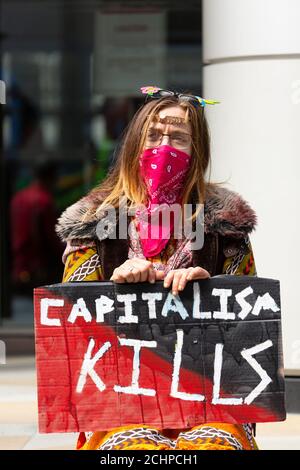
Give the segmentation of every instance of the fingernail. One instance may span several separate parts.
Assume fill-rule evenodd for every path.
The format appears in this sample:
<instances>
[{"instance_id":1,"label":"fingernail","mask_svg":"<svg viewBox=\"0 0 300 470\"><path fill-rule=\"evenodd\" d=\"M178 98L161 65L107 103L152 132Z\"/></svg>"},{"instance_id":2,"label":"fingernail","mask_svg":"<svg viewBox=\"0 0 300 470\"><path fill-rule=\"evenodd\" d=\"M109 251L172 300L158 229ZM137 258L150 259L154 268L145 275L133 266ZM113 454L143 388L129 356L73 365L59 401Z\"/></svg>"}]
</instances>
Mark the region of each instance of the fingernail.
<instances>
[{"instance_id":1,"label":"fingernail","mask_svg":"<svg viewBox=\"0 0 300 470\"><path fill-rule=\"evenodd\" d=\"M150 279L150 283L155 283L155 279Z\"/></svg>"}]
</instances>

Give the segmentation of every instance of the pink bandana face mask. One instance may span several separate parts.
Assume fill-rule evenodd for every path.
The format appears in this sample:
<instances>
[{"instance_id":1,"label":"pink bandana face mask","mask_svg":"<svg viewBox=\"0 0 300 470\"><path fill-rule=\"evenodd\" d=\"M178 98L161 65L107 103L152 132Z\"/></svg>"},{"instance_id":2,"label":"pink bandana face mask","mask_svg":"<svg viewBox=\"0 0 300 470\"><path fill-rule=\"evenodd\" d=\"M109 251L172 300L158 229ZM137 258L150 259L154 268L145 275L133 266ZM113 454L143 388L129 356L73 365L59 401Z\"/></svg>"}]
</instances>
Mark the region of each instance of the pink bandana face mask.
<instances>
[{"instance_id":1,"label":"pink bandana face mask","mask_svg":"<svg viewBox=\"0 0 300 470\"><path fill-rule=\"evenodd\" d=\"M166 224L163 224L160 219L159 212L163 212L164 208L169 210L169 206L173 204L181 204L184 184L186 176L188 172L191 160L191 156L185 152L168 145L163 145L153 148L144 150L140 156L140 171L147 188L148 198L148 204L145 210L137 210L136 215L141 244L143 251L145 257L152 257L160 253L167 243L174 228L174 223L173 214L166 218Z\"/></svg>"}]
</instances>

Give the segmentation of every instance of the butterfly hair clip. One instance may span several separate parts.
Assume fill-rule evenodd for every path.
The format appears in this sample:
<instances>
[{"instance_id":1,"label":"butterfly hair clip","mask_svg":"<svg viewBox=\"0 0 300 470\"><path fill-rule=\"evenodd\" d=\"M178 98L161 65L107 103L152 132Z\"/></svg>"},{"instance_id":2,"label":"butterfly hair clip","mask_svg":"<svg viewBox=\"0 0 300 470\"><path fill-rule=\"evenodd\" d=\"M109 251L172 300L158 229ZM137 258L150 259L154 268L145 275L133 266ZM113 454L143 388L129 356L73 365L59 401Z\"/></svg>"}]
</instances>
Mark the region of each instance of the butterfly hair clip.
<instances>
[{"instance_id":1,"label":"butterfly hair clip","mask_svg":"<svg viewBox=\"0 0 300 470\"><path fill-rule=\"evenodd\" d=\"M212 100L205 99L199 96L195 95L185 94L179 93L175 91L167 90L154 86L145 86L140 88L141 92L146 95L145 103L152 99L157 99L174 96L178 98L183 101L188 101L195 105L195 106L199 106L203 107L207 104L215 104L220 103L220 101Z\"/></svg>"}]
</instances>

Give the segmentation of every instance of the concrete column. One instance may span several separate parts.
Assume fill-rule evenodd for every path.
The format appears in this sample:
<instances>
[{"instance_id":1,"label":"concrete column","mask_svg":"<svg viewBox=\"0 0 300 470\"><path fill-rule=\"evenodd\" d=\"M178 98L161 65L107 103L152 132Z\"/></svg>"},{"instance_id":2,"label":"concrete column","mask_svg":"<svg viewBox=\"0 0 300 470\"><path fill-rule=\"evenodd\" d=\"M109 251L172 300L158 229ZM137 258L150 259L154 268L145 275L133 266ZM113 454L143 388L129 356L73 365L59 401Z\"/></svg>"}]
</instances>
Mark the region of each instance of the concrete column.
<instances>
[{"instance_id":1,"label":"concrete column","mask_svg":"<svg viewBox=\"0 0 300 470\"><path fill-rule=\"evenodd\" d=\"M259 277L278 278L281 284L284 354L285 371L295 375L300 374L300 238L300 196L300 2L296 0L203 0L203 27L204 97L221 100L221 104L206 108L212 136L212 180L228 180L227 188L240 192L257 212L258 226L251 238Z\"/></svg>"}]
</instances>

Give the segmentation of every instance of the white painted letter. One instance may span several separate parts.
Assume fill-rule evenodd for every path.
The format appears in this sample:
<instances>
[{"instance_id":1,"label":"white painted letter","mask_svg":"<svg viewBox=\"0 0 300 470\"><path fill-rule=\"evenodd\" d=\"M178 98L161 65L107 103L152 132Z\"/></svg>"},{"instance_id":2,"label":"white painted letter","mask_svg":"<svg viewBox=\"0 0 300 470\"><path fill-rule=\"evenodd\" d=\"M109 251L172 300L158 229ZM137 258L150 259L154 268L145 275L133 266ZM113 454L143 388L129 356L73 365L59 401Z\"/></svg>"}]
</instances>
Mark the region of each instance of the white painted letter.
<instances>
[{"instance_id":1,"label":"white painted letter","mask_svg":"<svg viewBox=\"0 0 300 470\"><path fill-rule=\"evenodd\" d=\"M261 343L251 348L242 350L241 354L256 372L257 372L261 379L261 381L244 400L247 405L251 404L256 398L272 381L272 380L268 374L252 356L266 349L270 348L273 344L271 340L268 340L263 343Z\"/></svg>"},{"instance_id":2,"label":"white painted letter","mask_svg":"<svg viewBox=\"0 0 300 470\"><path fill-rule=\"evenodd\" d=\"M70 314L68 318L69 323L74 323L78 316L79 317L83 317L86 322L91 322L92 318L91 314L88 309L87 310L86 304L83 298L79 298L75 304L73 306Z\"/></svg>"},{"instance_id":3,"label":"white painted letter","mask_svg":"<svg viewBox=\"0 0 300 470\"><path fill-rule=\"evenodd\" d=\"M114 390L117 392L139 395L155 396L156 392L154 389L150 389L140 388L138 383L140 370L140 351L141 347L146 347L153 348L157 347L157 341L148 341L133 339L122 338L118 337L121 345L130 346L134 346L133 369L132 378L132 382L130 386L124 387L117 385L114 386Z\"/></svg>"},{"instance_id":4,"label":"white painted letter","mask_svg":"<svg viewBox=\"0 0 300 470\"><path fill-rule=\"evenodd\" d=\"M104 314L111 312L114 310L114 300L113 300L108 297L104 295L101 295L100 297L95 300L96 306L96 321L99 322L104 322Z\"/></svg>"},{"instance_id":5,"label":"white painted letter","mask_svg":"<svg viewBox=\"0 0 300 470\"><path fill-rule=\"evenodd\" d=\"M42 325L53 326L61 326L61 324L60 319L50 318L48 316L48 311L49 307L63 307L64 305L64 299L52 299L45 298L41 299L40 307L41 315L41 323Z\"/></svg>"},{"instance_id":6,"label":"white painted letter","mask_svg":"<svg viewBox=\"0 0 300 470\"><path fill-rule=\"evenodd\" d=\"M204 312L200 310L200 289L199 284L198 282L194 282L193 287L193 295L194 299L193 304L193 318L202 319L211 319L211 312Z\"/></svg>"},{"instance_id":7,"label":"white painted letter","mask_svg":"<svg viewBox=\"0 0 300 470\"><path fill-rule=\"evenodd\" d=\"M234 312L227 312L228 297L232 295L232 289L220 289L214 288L212 292L212 295L216 296L220 295L220 311L214 311L213 314L213 318L215 319L234 320L235 316Z\"/></svg>"},{"instance_id":8,"label":"white painted letter","mask_svg":"<svg viewBox=\"0 0 300 470\"><path fill-rule=\"evenodd\" d=\"M125 315L118 318L118 322L123 323L138 323L138 316L134 315L132 315L132 302L137 300L136 294L126 294L124 295L117 295L117 300L120 302L124 302L125 306L125 312L124 310Z\"/></svg>"},{"instance_id":9,"label":"white painted letter","mask_svg":"<svg viewBox=\"0 0 300 470\"><path fill-rule=\"evenodd\" d=\"M83 389L87 379L87 375L89 375L99 390L101 391L105 390L106 386L105 385L98 375L94 370L95 364L105 353L111 346L111 343L109 342L104 343L98 351L93 358L91 358L92 352L95 345L95 342L93 338L91 338L89 343L88 348L83 361L80 374L77 385L76 390L77 393L81 393Z\"/></svg>"},{"instance_id":10,"label":"white painted letter","mask_svg":"<svg viewBox=\"0 0 300 470\"><path fill-rule=\"evenodd\" d=\"M220 343L217 343L215 349L214 369L213 392L212 404L217 405L217 404L228 405L237 405L242 404L243 400L242 398L220 398L220 389L221 375L223 359L223 349L224 345Z\"/></svg>"},{"instance_id":11,"label":"white painted letter","mask_svg":"<svg viewBox=\"0 0 300 470\"><path fill-rule=\"evenodd\" d=\"M236 300L242 308L238 316L240 319L244 320L250 312L252 308L251 304L246 301L245 299L249 294L253 293L253 289L249 286L234 296Z\"/></svg>"},{"instance_id":12,"label":"white painted letter","mask_svg":"<svg viewBox=\"0 0 300 470\"><path fill-rule=\"evenodd\" d=\"M175 296L170 292L169 292L165 301L161 314L162 316L167 317L169 311L176 312L178 312L183 320L189 317L188 313L185 308L180 299L177 295Z\"/></svg>"},{"instance_id":13,"label":"white painted letter","mask_svg":"<svg viewBox=\"0 0 300 470\"><path fill-rule=\"evenodd\" d=\"M270 309L271 311L276 312L280 310L273 298L271 297L269 293L266 293L262 296L258 296L258 297L253 308L252 314L258 316L261 310L261 309L268 310Z\"/></svg>"},{"instance_id":14,"label":"white painted letter","mask_svg":"<svg viewBox=\"0 0 300 470\"><path fill-rule=\"evenodd\" d=\"M183 338L184 334L183 330L176 330L177 336L177 340L175 348L174 362L173 366L172 379L170 396L184 400L189 401L204 401L205 398L204 395L198 394L192 394L184 392L178 392L179 379L179 375L181 363L181 357L183 342Z\"/></svg>"},{"instance_id":15,"label":"white painted letter","mask_svg":"<svg viewBox=\"0 0 300 470\"><path fill-rule=\"evenodd\" d=\"M156 313L156 306L155 304L156 300L162 300L162 293L158 293L152 292L154 293L142 293L142 299L148 301L149 319L155 319L157 318Z\"/></svg>"}]
</instances>

